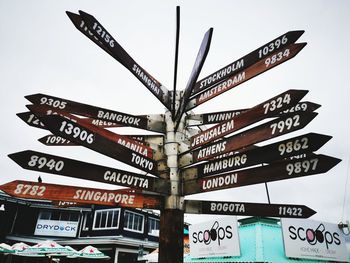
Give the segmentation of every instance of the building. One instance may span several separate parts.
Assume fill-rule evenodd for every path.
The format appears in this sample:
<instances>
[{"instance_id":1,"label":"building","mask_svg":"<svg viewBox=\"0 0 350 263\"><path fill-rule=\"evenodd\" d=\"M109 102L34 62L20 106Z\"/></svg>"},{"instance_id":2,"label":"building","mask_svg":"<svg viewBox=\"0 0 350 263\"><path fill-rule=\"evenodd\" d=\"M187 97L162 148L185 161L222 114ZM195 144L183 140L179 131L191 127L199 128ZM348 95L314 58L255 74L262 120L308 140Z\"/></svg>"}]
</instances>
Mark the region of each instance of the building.
<instances>
[{"instance_id":1,"label":"building","mask_svg":"<svg viewBox=\"0 0 350 263\"><path fill-rule=\"evenodd\" d=\"M0 207L2 207L0 214L0 242L11 244L22 242L32 245L47 239L54 240L61 245L68 245L78 250L88 245L93 245L112 258L108 262L121 262L125 263L137 261L138 253L142 252L146 254L152 251L158 247L159 225L159 215L144 210L113 207L91 206L83 206L59 207L54 205L49 201L27 200L12 197L0 192ZM32 259L14 256L6 256L0 255L0 262L12 263L15 262L41 262L39 258ZM59 262L68 262L68 259L63 259Z\"/></svg>"}]
</instances>

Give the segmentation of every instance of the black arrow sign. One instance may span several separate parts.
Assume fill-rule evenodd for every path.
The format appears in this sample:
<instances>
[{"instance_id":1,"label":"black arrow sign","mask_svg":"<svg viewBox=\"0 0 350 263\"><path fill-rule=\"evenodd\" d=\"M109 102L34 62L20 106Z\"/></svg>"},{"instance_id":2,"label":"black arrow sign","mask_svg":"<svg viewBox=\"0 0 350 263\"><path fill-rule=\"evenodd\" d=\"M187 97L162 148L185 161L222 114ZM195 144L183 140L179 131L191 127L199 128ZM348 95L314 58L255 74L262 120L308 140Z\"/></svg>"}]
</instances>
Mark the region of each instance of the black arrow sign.
<instances>
[{"instance_id":1,"label":"black arrow sign","mask_svg":"<svg viewBox=\"0 0 350 263\"><path fill-rule=\"evenodd\" d=\"M306 43L299 43L295 44L291 44L265 58L260 60L246 69L237 73L223 81L210 87L205 91L194 96L188 103L187 111L188 110L192 109L221 94L243 83L248 80L265 72L291 59L297 55L306 45Z\"/></svg>"},{"instance_id":2,"label":"black arrow sign","mask_svg":"<svg viewBox=\"0 0 350 263\"><path fill-rule=\"evenodd\" d=\"M191 178L203 177L228 172L258 164L267 163L290 157L312 152L316 151L320 148L332 138L331 136L313 133L309 133L307 134L288 139L264 146L242 151L226 158L216 159L205 163L201 163L192 168L184 169L182 173L184 178Z\"/></svg>"},{"instance_id":3,"label":"black arrow sign","mask_svg":"<svg viewBox=\"0 0 350 263\"><path fill-rule=\"evenodd\" d=\"M304 205L286 204L270 204L258 203L236 202L208 201L185 200L185 213L198 214L215 214L226 215L249 216L276 217L285 218L309 218L317 212Z\"/></svg>"},{"instance_id":4,"label":"black arrow sign","mask_svg":"<svg viewBox=\"0 0 350 263\"><path fill-rule=\"evenodd\" d=\"M22 168L35 171L61 175L76 178L95 181L99 182L145 190L158 193L167 194L169 190L169 183L164 179L147 176L122 170L80 161L34 151L28 150L8 155L11 159L21 166Z\"/></svg>"},{"instance_id":5,"label":"black arrow sign","mask_svg":"<svg viewBox=\"0 0 350 263\"><path fill-rule=\"evenodd\" d=\"M181 167L189 164L208 159L225 154L229 155L232 152L237 150L254 144L260 142L280 136L302 128L312 121L318 114L314 112L303 112L299 114L298 113L286 115L258 126L219 141L215 142L193 151L190 158L187 154L180 158ZM182 161L187 159L190 161Z\"/></svg>"},{"instance_id":6,"label":"black arrow sign","mask_svg":"<svg viewBox=\"0 0 350 263\"><path fill-rule=\"evenodd\" d=\"M211 39L212 38L213 28L210 28L205 34L203 39L194 65L189 79L182 98L176 117L177 124L175 130L177 129L180 120L184 112L186 107L193 88L202 68L206 58L209 51Z\"/></svg>"},{"instance_id":7,"label":"black arrow sign","mask_svg":"<svg viewBox=\"0 0 350 263\"><path fill-rule=\"evenodd\" d=\"M255 50L243 57L235 61L213 73L201 80L197 82L193 91L193 95L197 94L206 90L212 86L226 79L258 62L260 60L265 58L272 53L276 52L284 47L296 42L304 32L302 29L298 31L289 31Z\"/></svg>"},{"instance_id":8,"label":"black arrow sign","mask_svg":"<svg viewBox=\"0 0 350 263\"><path fill-rule=\"evenodd\" d=\"M266 118L269 118L280 112L290 108L299 102L309 91L303 90L289 90L287 91L259 104L243 113L228 120L220 123L198 134L191 137L190 140L190 144L192 149L196 148L202 145L220 138L226 135L230 134L247 126L262 120Z\"/></svg>"},{"instance_id":9,"label":"black arrow sign","mask_svg":"<svg viewBox=\"0 0 350 263\"><path fill-rule=\"evenodd\" d=\"M280 180L295 178L317 174L324 173L328 171L340 162L342 160L324 155L314 155L312 156L295 160L287 160L261 167L242 170L232 173L208 177L195 180L186 181L184 185L184 194L186 195L212 191L223 189L232 188L255 184Z\"/></svg>"},{"instance_id":10,"label":"black arrow sign","mask_svg":"<svg viewBox=\"0 0 350 263\"><path fill-rule=\"evenodd\" d=\"M233 118L243 113L250 109L239 109L235 110L230 110L226 111L214 112L198 114L188 115L188 121L187 126L195 126L213 124L219 123ZM273 117L277 117L287 113L304 112L312 112L318 109L321 105L312 102L304 101L298 103L294 106L289 109L282 111L284 112L276 113Z\"/></svg>"},{"instance_id":11,"label":"black arrow sign","mask_svg":"<svg viewBox=\"0 0 350 263\"><path fill-rule=\"evenodd\" d=\"M158 175L159 174L158 165L155 161L145 156L143 156L119 144L118 143L88 129L80 124L58 115L49 115L45 116L37 116L47 127L53 134L57 135L79 144L110 157L123 162L147 172Z\"/></svg>"},{"instance_id":12,"label":"black arrow sign","mask_svg":"<svg viewBox=\"0 0 350 263\"><path fill-rule=\"evenodd\" d=\"M171 109L169 92L167 88L165 87L139 65L135 61L121 46L104 27L100 24L96 18L89 14L79 10L79 13L86 25L97 39L109 50L113 57L129 70L136 78L140 80L143 85L152 92L165 107L170 110Z\"/></svg>"},{"instance_id":13,"label":"black arrow sign","mask_svg":"<svg viewBox=\"0 0 350 263\"><path fill-rule=\"evenodd\" d=\"M65 111L69 113L75 114L96 119L119 124L123 126L128 126L148 130L159 132L164 132L164 128L159 129L159 125L149 125L150 120L144 115L139 115L137 116L124 113L103 108L93 106L61 98L39 93L37 94L25 96L29 101L36 105L43 105L51 107L54 109Z\"/></svg>"}]
</instances>

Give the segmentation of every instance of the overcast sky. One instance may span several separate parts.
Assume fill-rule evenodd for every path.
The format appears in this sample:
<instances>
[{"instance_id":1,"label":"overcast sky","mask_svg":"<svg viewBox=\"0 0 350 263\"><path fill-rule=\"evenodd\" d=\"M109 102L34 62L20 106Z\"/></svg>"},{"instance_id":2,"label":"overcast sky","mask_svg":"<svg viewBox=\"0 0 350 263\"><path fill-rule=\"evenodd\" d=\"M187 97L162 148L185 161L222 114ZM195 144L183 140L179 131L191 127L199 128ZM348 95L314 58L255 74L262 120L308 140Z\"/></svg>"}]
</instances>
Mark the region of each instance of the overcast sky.
<instances>
[{"instance_id":1,"label":"overcast sky","mask_svg":"<svg viewBox=\"0 0 350 263\"><path fill-rule=\"evenodd\" d=\"M113 189L113 186L25 170L8 158L8 154L26 150L33 150L127 170L136 171L129 166L82 147L46 147L36 140L50 132L28 126L15 114L27 111L25 105L30 103L23 96L41 93L132 114L163 114L165 110L163 105L124 67L80 33L66 16L65 11L77 12L82 10L95 16L134 59L153 76L169 89L173 89L173 74L175 39L175 13L177 4L181 7L181 24L178 71L178 89L185 88L204 34L210 27L214 28L210 50L200 75L201 79L288 31L295 30L306 30L298 42L308 42L307 46L294 58L263 74L197 107L194 111L198 113L221 111L252 107L289 89L305 89L310 91L304 99L323 105L316 111L320 114L304 129L281 138L285 139L309 132L331 135L333 139L317 152L343 159L341 163L326 174L269 183L270 196L273 203L305 204L318 212L311 218L336 223L350 218L350 186L348 181L350 156L349 86L350 36L350 2L345 0L329 1L325 0L251 1L213 0L189 1L95 1L0 0L0 55L1 111L2 121L0 139L0 184L16 180L36 180L39 174L47 182L61 184L80 185ZM255 185L192 196L191 199L257 202L267 202L264 185ZM206 216L186 215L185 220L191 223L205 220ZM120 133L144 133L143 131L123 129Z\"/></svg>"}]
</instances>

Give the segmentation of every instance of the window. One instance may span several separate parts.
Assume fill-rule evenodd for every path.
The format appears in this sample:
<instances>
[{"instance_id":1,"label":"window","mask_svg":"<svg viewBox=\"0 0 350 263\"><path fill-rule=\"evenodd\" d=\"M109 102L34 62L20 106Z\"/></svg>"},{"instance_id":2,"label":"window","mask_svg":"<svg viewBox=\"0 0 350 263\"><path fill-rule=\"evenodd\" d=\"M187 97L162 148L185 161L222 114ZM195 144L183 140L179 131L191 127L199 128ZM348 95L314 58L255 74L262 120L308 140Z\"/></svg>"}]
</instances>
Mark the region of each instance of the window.
<instances>
[{"instance_id":1,"label":"window","mask_svg":"<svg viewBox=\"0 0 350 263\"><path fill-rule=\"evenodd\" d=\"M65 211L41 211L39 215L39 219L44 220L50 220L65 221L69 221L78 222L79 220L79 213L73 213Z\"/></svg>"},{"instance_id":2,"label":"window","mask_svg":"<svg viewBox=\"0 0 350 263\"><path fill-rule=\"evenodd\" d=\"M125 211L124 216L124 229L127 230L135 232L139 232L142 233L144 228L143 225L144 220L144 216L140 214L129 211Z\"/></svg>"},{"instance_id":3,"label":"window","mask_svg":"<svg viewBox=\"0 0 350 263\"><path fill-rule=\"evenodd\" d=\"M151 216L148 220L148 234L150 235L159 236L159 226L160 222L159 219L151 218Z\"/></svg>"},{"instance_id":4,"label":"window","mask_svg":"<svg viewBox=\"0 0 350 263\"><path fill-rule=\"evenodd\" d=\"M93 229L95 230L108 229L114 229L118 228L120 209L107 209L103 210L96 210L95 213L93 225Z\"/></svg>"}]
</instances>

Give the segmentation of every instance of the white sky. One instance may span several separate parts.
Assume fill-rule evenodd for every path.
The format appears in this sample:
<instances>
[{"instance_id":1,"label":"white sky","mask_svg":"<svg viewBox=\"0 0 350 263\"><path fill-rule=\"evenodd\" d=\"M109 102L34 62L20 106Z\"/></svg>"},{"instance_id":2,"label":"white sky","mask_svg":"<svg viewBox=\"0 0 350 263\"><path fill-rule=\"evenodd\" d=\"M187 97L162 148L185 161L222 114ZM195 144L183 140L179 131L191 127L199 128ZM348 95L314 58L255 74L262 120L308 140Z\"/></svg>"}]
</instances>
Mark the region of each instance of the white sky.
<instances>
[{"instance_id":1,"label":"white sky","mask_svg":"<svg viewBox=\"0 0 350 263\"><path fill-rule=\"evenodd\" d=\"M39 173L23 169L6 156L11 153L29 149L127 170L135 170L128 166L82 147L46 147L36 140L50 132L30 127L17 117L16 113L27 111L25 105L30 103L23 96L38 93L42 93L132 114L161 114L165 112L163 105L125 68L79 32L65 14L66 10L74 12L82 10L95 16L138 63L169 89L173 89L173 71L175 39L175 9L178 4L181 8L181 27L178 78L178 90L185 87L204 34L211 26L214 30L210 50L200 76L202 78L288 31L295 30L305 30L304 35L297 41L309 43L295 58L211 100L195 109L196 113L211 112L251 107L289 89L306 89L310 91L305 99L322 105L316 118L305 129L280 138L284 139L309 132L328 134L334 137L318 152L342 159L341 163L326 174L269 183L270 196L273 203L304 204L319 212L311 218L337 223L350 218L350 183L346 181L349 176L350 146L348 135L350 131L349 114L349 93L348 88L350 32L350 2L344 0L328 1L324 0L292 1L256 0L234 1L230 0L210 1L163 1L159 0L139 1L108 1L86 0L82 1L0 0L0 87L2 121L0 139L0 150L1 184L16 180L36 180ZM256 185L192 196L192 199L256 202L267 202L264 185ZM116 188L112 186L42 173L43 182L97 187ZM207 220L207 216L187 214L185 220L191 223Z\"/></svg>"}]
</instances>

